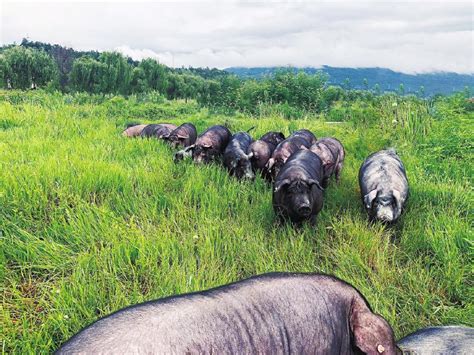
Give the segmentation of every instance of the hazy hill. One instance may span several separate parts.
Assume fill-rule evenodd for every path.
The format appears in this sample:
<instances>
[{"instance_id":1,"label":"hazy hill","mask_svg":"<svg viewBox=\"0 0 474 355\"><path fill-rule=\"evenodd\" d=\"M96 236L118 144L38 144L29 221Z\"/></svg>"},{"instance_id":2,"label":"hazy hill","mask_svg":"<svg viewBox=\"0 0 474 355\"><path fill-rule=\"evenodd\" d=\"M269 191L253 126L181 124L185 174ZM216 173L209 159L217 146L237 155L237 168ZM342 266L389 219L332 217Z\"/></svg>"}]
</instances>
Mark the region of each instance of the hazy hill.
<instances>
[{"instance_id":1,"label":"hazy hill","mask_svg":"<svg viewBox=\"0 0 474 355\"><path fill-rule=\"evenodd\" d=\"M347 86L356 89L363 89L368 88L373 89L377 83L382 91L394 91L399 90L400 84L404 85L405 93L416 93L423 85L425 95L444 94L449 94L456 91L461 91L467 86L474 91L474 75L470 75L442 72L423 74L410 75L383 68L341 68L326 66L320 68L313 68L309 67L301 68L296 68L293 70L302 70L308 73L314 73L319 71L323 71L329 75L329 82L336 85ZM243 78L252 78L259 79L268 75L272 75L282 67L253 67L249 68L239 67L231 67L224 70ZM368 81L364 85L364 79Z\"/></svg>"}]
</instances>

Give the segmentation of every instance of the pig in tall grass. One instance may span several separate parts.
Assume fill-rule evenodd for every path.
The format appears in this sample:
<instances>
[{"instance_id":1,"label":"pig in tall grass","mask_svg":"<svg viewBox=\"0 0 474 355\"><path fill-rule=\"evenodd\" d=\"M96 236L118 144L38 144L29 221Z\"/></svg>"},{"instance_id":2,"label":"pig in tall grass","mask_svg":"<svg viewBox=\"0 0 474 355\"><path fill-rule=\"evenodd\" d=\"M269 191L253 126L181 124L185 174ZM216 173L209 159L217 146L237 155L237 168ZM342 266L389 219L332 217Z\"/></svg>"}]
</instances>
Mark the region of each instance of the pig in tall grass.
<instances>
[{"instance_id":1,"label":"pig in tall grass","mask_svg":"<svg viewBox=\"0 0 474 355\"><path fill-rule=\"evenodd\" d=\"M337 182L339 182L340 178L340 174L342 170L345 153L344 149L340 141L335 138L329 137L320 138L320 139L310 147L310 150L316 154L321 160L323 164L323 169L324 177L321 185L325 188L328 186L330 177L334 174Z\"/></svg>"},{"instance_id":2,"label":"pig in tall grass","mask_svg":"<svg viewBox=\"0 0 474 355\"><path fill-rule=\"evenodd\" d=\"M215 161L220 160L224 151L232 136L232 134L226 126L216 125L209 128L199 136L194 144L176 153L174 157L175 162L191 156L196 163L209 163Z\"/></svg>"},{"instance_id":3,"label":"pig in tall grass","mask_svg":"<svg viewBox=\"0 0 474 355\"><path fill-rule=\"evenodd\" d=\"M155 138L160 139L164 137L167 137L171 132L177 128L177 126L173 124L163 123L161 124L150 124L145 127L142 131L140 135L143 138Z\"/></svg>"},{"instance_id":4,"label":"pig in tall grass","mask_svg":"<svg viewBox=\"0 0 474 355\"><path fill-rule=\"evenodd\" d=\"M265 168L265 166L271 157L273 152L278 144L285 139L283 133L279 132L269 132L265 134L259 139L253 142L250 145L247 152L250 158L254 172L260 171L265 178L270 179L270 176Z\"/></svg>"},{"instance_id":5,"label":"pig in tall grass","mask_svg":"<svg viewBox=\"0 0 474 355\"><path fill-rule=\"evenodd\" d=\"M279 143L273 152L271 157L265 166L265 168L273 181L285 163L291 156L303 147L308 148L312 145L308 140L301 136L291 136Z\"/></svg>"},{"instance_id":6,"label":"pig in tall grass","mask_svg":"<svg viewBox=\"0 0 474 355\"><path fill-rule=\"evenodd\" d=\"M128 137L137 137L141 135L142 130L148 125L144 124L128 124L122 134L123 136Z\"/></svg>"},{"instance_id":7,"label":"pig in tall grass","mask_svg":"<svg viewBox=\"0 0 474 355\"><path fill-rule=\"evenodd\" d=\"M364 206L370 218L382 221L388 223L393 223L400 217L406 201L408 197L409 189L405 168L399 157L393 149L382 150L372 154L364 161L359 171L359 183Z\"/></svg>"},{"instance_id":8,"label":"pig in tall grass","mask_svg":"<svg viewBox=\"0 0 474 355\"><path fill-rule=\"evenodd\" d=\"M99 320L81 331L64 344L55 354L252 354L347 354L362 353L372 355L395 355L397 350L392 329L385 319L374 313L361 293L346 282L331 276L319 274L271 273L253 277L245 280L205 291L169 297L128 307Z\"/></svg>"},{"instance_id":9,"label":"pig in tall grass","mask_svg":"<svg viewBox=\"0 0 474 355\"><path fill-rule=\"evenodd\" d=\"M323 190L321 183L323 176L323 169L321 160L317 155L309 150L299 150L290 157L283 166L275 180L273 194L273 207L276 214L281 220L289 219L291 222L298 223L308 220L314 224L317 215L323 207Z\"/></svg>"},{"instance_id":10,"label":"pig in tall grass","mask_svg":"<svg viewBox=\"0 0 474 355\"><path fill-rule=\"evenodd\" d=\"M224 165L232 176L234 176L239 179L248 179L252 180L256 177L253 171L251 162L252 154L247 154L248 149L253 140L247 132L238 132L233 135L224 152Z\"/></svg>"},{"instance_id":11,"label":"pig in tall grass","mask_svg":"<svg viewBox=\"0 0 474 355\"><path fill-rule=\"evenodd\" d=\"M174 148L182 147L184 148L188 147L194 144L196 140L197 136L197 131L195 126L191 123L184 123L171 132L168 136L162 137Z\"/></svg>"}]
</instances>

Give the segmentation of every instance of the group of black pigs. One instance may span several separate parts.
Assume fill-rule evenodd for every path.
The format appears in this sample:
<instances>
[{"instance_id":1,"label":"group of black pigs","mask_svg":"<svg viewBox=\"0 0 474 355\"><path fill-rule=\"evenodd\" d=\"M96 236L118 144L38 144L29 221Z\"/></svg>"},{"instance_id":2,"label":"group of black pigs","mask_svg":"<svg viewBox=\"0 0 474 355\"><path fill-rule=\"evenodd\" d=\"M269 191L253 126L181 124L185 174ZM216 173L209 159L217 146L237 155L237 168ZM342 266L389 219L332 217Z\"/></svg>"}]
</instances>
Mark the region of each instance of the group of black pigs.
<instances>
[{"instance_id":1,"label":"group of black pigs","mask_svg":"<svg viewBox=\"0 0 474 355\"><path fill-rule=\"evenodd\" d=\"M363 295L351 285L333 276L314 273L271 273L256 276L209 290L164 298L128 307L103 318L82 330L59 348L57 354L319 354L367 354L371 355L428 354L469 354L474 350L474 328L459 326L433 327L420 330L396 342L392 328L386 320L373 312ZM174 147L183 147L175 156L176 162L189 156L196 162L207 163L221 159L230 174L240 179L253 179L257 172L273 184L273 206L278 216L295 222L312 221L322 207L323 191L332 175L339 181L345 154L342 144L336 138L322 138L317 140L313 133L304 129L295 131L287 138L280 132L268 132L255 142L247 131L233 134L225 126L213 126L198 136L194 125L186 123L178 127L168 124L134 125L123 131L125 136L157 137L166 140ZM403 164L393 150L382 150L369 156L360 167L359 180L363 203L371 218L386 222L394 222L398 218L408 195L408 184Z\"/></svg>"},{"instance_id":2,"label":"group of black pigs","mask_svg":"<svg viewBox=\"0 0 474 355\"><path fill-rule=\"evenodd\" d=\"M185 123L178 127L167 123L162 124L132 125L125 130L123 135L130 137L152 137L165 140L175 148L182 147L174 156L175 162L190 157L197 163L206 163L222 161L229 174L239 179L253 180L258 173L273 185L273 207L276 214L281 220L289 220L295 223L306 221L314 222L323 205L323 193L332 175L339 182L345 156L344 147L338 139L331 137L317 138L312 132L306 129L296 130L287 137L281 132L268 132L255 141L248 132L232 133L227 127L220 125L212 126L199 135L193 123ZM408 182L403 164L393 149L378 151L369 156L362 165L359 172L359 182L363 203L371 219L375 219L389 223L395 222L400 215L408 196Z\"/></svg>"}]
</instances>

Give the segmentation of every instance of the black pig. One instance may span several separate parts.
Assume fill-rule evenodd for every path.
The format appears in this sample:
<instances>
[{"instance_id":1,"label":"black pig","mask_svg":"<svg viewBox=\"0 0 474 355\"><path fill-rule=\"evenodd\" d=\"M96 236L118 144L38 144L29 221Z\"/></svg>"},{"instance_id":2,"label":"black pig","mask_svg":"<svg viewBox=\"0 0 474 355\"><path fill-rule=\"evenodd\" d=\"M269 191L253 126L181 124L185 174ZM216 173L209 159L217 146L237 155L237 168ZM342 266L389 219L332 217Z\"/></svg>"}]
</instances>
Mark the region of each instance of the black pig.
<instances>
[{"instance_id":1,"label":"black pig","mask_svg":"<svg viewBox=\"0 0 474 355\"><path fill-rule=\"evenodd\" d=\"M163 137L173 148L182 147L186 148L194 144L196 140L197 136L197 131L195 126L191 123L184 123L171 132L168 136Z\"/></svg>"},{"instance_id":2,"label":"black pig","mask_svg":"<svg viewBox=\"0 0 474 355\"><path fill-rule=\"evenodd\" d=\"M322 163L318 156L309 150L299 150L290 157L280 171L275 180L273 194L273 207L276 214L281 219L289 218L293 223L299 223L305 220L309 220L314 224L316 216L322 208L323 204L323 189L320 183L323 177Z\"/></svg>"},{"instance_id":3,"label":"black pig","mask_svg":"<svg viewBox=\"0 0 474 355\"><path fill-rule=\"evenodd\" d=\"M145 127L141 132L140 136L143 138L156 138L160 139L164 137L164 136L168 136L171 132L177 128L177 126L176 125L164 123L165 124L150 124Z\"/></svg>"},{"instance_id":4,"label":"black pig","mask_svg":"<svg viewBox=\"0 0 474 355\"><path fill-rule=\"evenodd\" d=\"M199 136L194 144L176 153L174 157L175 161L191 156L196 163L208 163L220 159L232 136L231 132L225 126L217 125L209 128Z\"/></svg>"},{"instance_id":5,"label":"black pig","mask_svg":"<svg viewBox=\"0 0 474 355\"><path fill-rule=\"evenodd\" d=\"M344 149L340 141L335 138L329 137L320 138L320 139L310 147L311 151L318 155L322 162L323 166L324 177L322 183L322 185L325 189L328 185L330 177L334 174L337 182L339 182L341 170L342 170L345 153Z\"/></svg>"},{"instance_id":6,"label":"black pig","mask_svg":"<svg viewBox=\"0 0 474 355\"><path fill-rule=\"evenodd\" d=\"M353 354L362 352L371 355L395 355L397 350L392 329L385 319L372 312L366 300L354 287L334 277L320 274L269 273L206 291L170 297L128 307L99 320L75 335L58 350L57 354L83 353L88 354L300 354Z\"/></svg>"},{"instance_id":7,"label":"black pig","mask_svg":"<svg viewBox=\"0 0 474 355\"><path fill-rule=\"evenodd\" d=\"M278 174L278 173L289 157L303 147L309 148L312 145L306 139L300 136L290 136L290 137L279 143L273 152L271 157L268 161L265 168L273 181Z\"/></svg>"}]
</instances>

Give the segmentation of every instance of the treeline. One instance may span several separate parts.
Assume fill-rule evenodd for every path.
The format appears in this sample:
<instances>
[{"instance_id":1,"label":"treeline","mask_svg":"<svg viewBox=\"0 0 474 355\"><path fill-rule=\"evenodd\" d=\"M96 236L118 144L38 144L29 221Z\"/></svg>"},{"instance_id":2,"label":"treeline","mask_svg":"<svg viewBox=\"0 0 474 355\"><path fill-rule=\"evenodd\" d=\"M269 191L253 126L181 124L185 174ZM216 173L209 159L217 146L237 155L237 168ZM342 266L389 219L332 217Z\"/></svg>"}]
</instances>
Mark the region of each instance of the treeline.
<instances>
[{"instance_id":1,"label":"treeline","mask_svg":"<svg viewBox=\"0 0 474 355\"><path fill-rule=\"evenodd\" d=\"M41 87L64 92L83 92L94 94L131 95L145 93L157 93L166 99L193 99L203 106L226 113L239 111L254 115L268 115L275 111L283 116L297 118L309 113L316 113L327 111L335 101L356 99L362 97L367 98L380 95L380 90L353 90L349 88L328 85L328 75L322 72L308 73L290 68L280 69L272 75L259 79L243 79L218 69L200 68L170 68L153 59L135 61L116 52L79 52L59 46L24 40L20 46L12 45L0 48L0 86L9 89L33 89Z\"/></svg>"}]
</instances>

